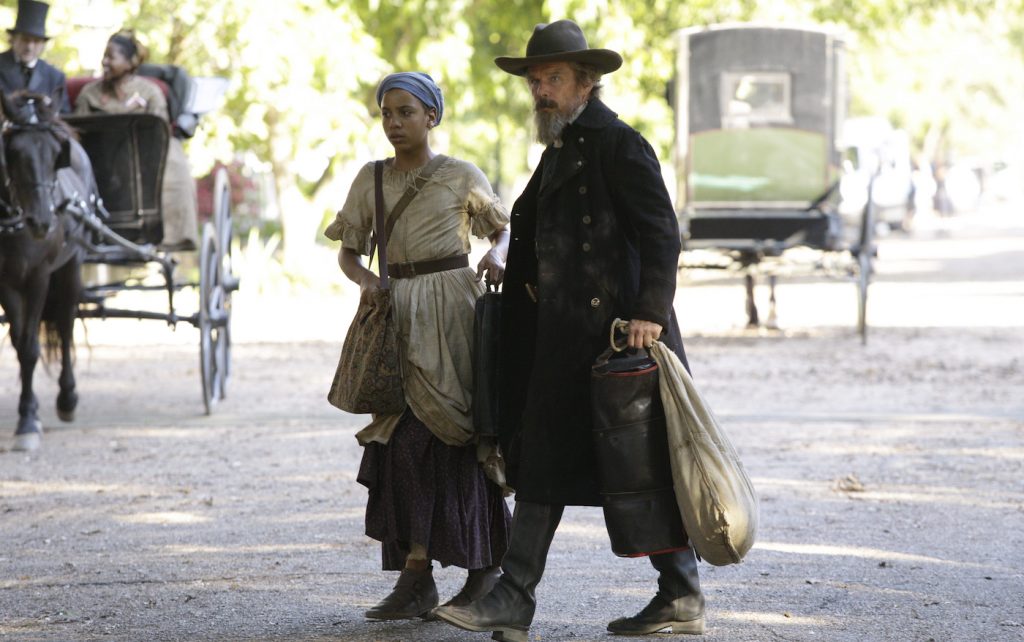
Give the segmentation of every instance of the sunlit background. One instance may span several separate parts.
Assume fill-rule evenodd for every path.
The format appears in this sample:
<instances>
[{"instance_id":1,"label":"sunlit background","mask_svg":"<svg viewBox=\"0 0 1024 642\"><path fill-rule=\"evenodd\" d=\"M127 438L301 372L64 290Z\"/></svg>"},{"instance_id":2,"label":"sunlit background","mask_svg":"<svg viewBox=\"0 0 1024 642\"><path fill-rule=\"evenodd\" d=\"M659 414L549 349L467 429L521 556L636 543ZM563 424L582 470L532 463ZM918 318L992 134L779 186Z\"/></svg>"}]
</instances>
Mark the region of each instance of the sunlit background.
<instances>
[{"instance_id":1,"label":"sunlit background","mask_svg":"<svg viewBox=\"0 0 1024 642\"><path fill-rule=\"evenodd\" d=\"M522 55L534 24L572 16L595 46L621 51L625 66L605 79L604 101L653 143L672 197L676 197L675 116L669 101L678 29L747 22L827 29L845 42L849 108L843 161L878 153L877 198L917 208L907 227L881 225L868 305L868 344L856 336L857 292L850 280L789 275L788 270L838 259L798 247L780 265L776 327L747 327L741 274L724 270L681 270L675 306L698 383L740 450L762 501L762 531L747 563L721 568L701 565L713 636L733 640L1019 639L1024 616L1021 610L1024 351L1024 0L52 0L45 57L72 77L96 74L108 35L133 27L156 61L183 66L192 76L228 78L227 92L185 146L203 198L208 198L211 172L221 166L231 171L235 271L242 283L231 302L236 361L228 398L211 417L201 414L196 328L151 321L90 319L76 325L77 369L83 400L76 423L62 426L52 414L58 370L35 376L48 434L39 454L8 453L0 439L0 532L10 544L0 552L0 636L85 639L92 633L129 639L260 639L413 639L367 627L358 614L384 594L393 578L379 572L377 543L362 536L364 490L356 481L360 452L352 435L364 418L337 411L324 400L358 293L335 264L336 246L321 235L363 163L391 155L372 96L379 79L396 69L426 70L442 84L448 104L432 148L476 163L510 205L540 157L531 139L529 94L522 82L492 65L496 55ZM603 639L605 617L633 612L655 586L645 560L612 560L599 510L569 510L549 559L538 630L549 639ZM8 382L1 390L10 432L17 403L15 354L7 338L0 345ZM844 171L842 211L860 211L867 178L851 163ZM118 294L117 308L164 311L166 293ZM182 318L194 312L198 297L186 290L174 299ZM1 0L0 26L14 26L16 0ZM949 199L936 211L937 172L942 171ZM451 569L438 574L444 593L463 579ZM194 257L181 255L183 278L196 278ZM768 293L762 273L755 299L766 313ZM699 252L686 251L682 262L703 260Z\"/></svg>"},{"instance_id":2,"label":"sunlit background","mask_svg":"<svg viewBox=\"0 0 1024 642\"><path fill-rule=\"evenodd\" d=\"M244 306L246 297L307 291L343 292L347 288L331 257L336 250L320 233L343 201L357 168L392 151L379 127L373 91L381 76L398 69L419 69L431 73L443 87L447 101L444 125L434 132L433 149L471 160L485 172L506 204L516 197L540 154L531 142L529 96L521 80L499 71L491 62L497 55L521 55L534 24L570 16L580 23L592 44L622 52L624 68L605 78L605 101L655 145L674 196L673 115L667 96L673 70L675 30L688 27L737 22L828 27L847 43L849 116L861 123L862 136L885 136L903 185L914 184L922 221L931 207L935 167L946 172L953 207L960 212L976 211L982 203L1020 199L1024 156L1024 4L1004 0L916 2L893 0L841 3L824 0L700 0L693 2L634 0L307 0L281 3L255 0L63 0L52 3L47 28L52 37L43 56L71 76L96 74L107 36L123 27L133 28L151 51L151 62L181 65L192 75L229 78L228 92L186 146L196 178L205 181L216 166L227 166L233 175L237 271L243 279L236 306ZM16 1L6 0L0 8L0 23L14 25Z\"/></svg>"}]
</instances>

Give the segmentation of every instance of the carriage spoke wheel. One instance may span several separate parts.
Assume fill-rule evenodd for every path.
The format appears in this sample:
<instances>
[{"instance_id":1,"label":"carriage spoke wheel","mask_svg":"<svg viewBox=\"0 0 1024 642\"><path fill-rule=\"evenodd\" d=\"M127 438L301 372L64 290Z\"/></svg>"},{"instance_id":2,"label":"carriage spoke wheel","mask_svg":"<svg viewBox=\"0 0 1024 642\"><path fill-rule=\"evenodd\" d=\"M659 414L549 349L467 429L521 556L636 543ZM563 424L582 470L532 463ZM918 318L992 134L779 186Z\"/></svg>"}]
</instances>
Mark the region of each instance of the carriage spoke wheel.
<instances>
[{"instance_id":1,"label":"carriage spoke wheel","mask_svg":"<svg viewBox=\"0 0 1024 642\"><path fill-rule=\"evenodd\" d=\"M221 331L222 341L220 358L223 364L223 375L220 381L219 397L223 399L226 395L227 382L230 376L231 321L231 294L239 288L239 279L233 274L232 247L233 231L231 211L231 200L229 176L225 168L220 168L215 175L214 202L214 222L215 234L218 241L218 253L217 264L219 272L219 282L222 288L223 304L226 314Z\"/></svg>"},{"instance_id":2,"label":"carriage spoke wheel","mask_svg":"<svg viewBox=\"0 0 1024 642\"><path fill-rule=\"evenodd\" d=\"M866 344L867 338L867 318L866 314L868 289L873 273L873 264L875 252L874 237L874 206L872 202L872 191L869 186L868 195L868 202L864 209L860 242L856 257L857 261L856 279L858 302L858 314L857 325L862 344Z\"/></svg>"},{"instance_id":3,"label":"carriage spoke wheel","mask_svg":"<svg viewBox=\"0 0 1024 642\"><path fill-rule=\"evenodd\" d=\"M862 343L866 343L867 337L867 321L866 314L868 287L870 282L872 269L872 249L869 247L861 251L858 256L858 269L857 278L858 300L858 331L861 337Z\"/></svg>"},{"instance_id":4,"label":"carriage spoke wheel","mask_svg":"<svg viewBox=\"0 0 1024 642\"><path fill-rule=\"evenodd\" d=\"M200 339L200 364L204 404L207 414L211 414L214 406L224 395L229 355L229 338L226 330L230 316L229 300L221 281L222 271L218 269L222 258L216 233L212 225L205 224L203 231L200 253L199 321Z\"/></svg>"}]
</instances>

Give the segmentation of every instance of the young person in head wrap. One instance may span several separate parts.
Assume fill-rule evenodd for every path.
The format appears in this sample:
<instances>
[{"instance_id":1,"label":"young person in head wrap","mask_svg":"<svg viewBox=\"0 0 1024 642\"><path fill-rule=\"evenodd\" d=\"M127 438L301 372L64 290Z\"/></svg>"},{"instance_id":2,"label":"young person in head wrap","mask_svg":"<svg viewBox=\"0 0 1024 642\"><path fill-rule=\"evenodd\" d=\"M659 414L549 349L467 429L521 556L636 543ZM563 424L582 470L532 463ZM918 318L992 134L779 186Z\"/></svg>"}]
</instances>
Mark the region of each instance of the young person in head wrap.
<instances>
[{"instance_id":1,"label":"young person in head wrap","mask_svg":"<svg viewBox=\"0 0 1024 642\"><path fill-rule=\"evenodd\" d=\"M159 87L151 80L138 76L135 72L147 57L148 51L131 30L123 30L110 37L102 61L103 74L101 79L88 83L81 91L76 101L75 114L106 113L115 114L137 112L154 114L169 122L169 115L166 99ZM198 244L196 189L187 158L180 140L171 135L164 174L161 208L163 220L163 248L172 251L193 250Z\"/></svg>"},{"instance_id":2,"label":"young person in head wrap","mask_svg":"<svg viewBox=\"0 0 1024 642\"><path fill-rule=\"evenodd\" d=\"M393 311L401 349L406 410L400 415L378 416L356 436L365 449L358 478L369 490L366 518L366 535L382 542L383 570L402 570L393 592L364 614L371 619L404 619L428 615L439 601L432 573L432 560L470 570L464 587L448 604L466 604L488 592L499 575L498 565L505 551L510 515L500 487L486 478L479 461L493 445L476 443L472 425L472 339L475 300L485 291L479 277L500 282L508 245L508 215L481 171L469 162L437 155L430 148L429 131L440 124L445 110L442 92L429 75L417 71L387 75L376 91L384 130L396 154L385 162L383 173L384 212L387 216L421 174L430 174L396 222L386 242ZM344 205L324 234L342 244L338 258L342 271L368 298L379 286L379 277L365 267L360 256L369 254L375 209L374 162L367 163L357 175ZM469 234L490 239L492 247L473 270L468 263Z\"/></svg>"}]
</instances>

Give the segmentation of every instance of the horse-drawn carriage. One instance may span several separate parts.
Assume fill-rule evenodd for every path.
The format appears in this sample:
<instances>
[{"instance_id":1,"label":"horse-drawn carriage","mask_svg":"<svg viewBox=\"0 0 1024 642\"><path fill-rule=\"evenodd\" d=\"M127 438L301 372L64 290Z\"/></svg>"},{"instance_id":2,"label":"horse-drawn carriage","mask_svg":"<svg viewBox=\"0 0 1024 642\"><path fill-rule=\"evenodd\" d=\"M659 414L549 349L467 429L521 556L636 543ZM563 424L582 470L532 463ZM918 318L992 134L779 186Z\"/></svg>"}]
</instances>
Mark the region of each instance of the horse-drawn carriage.
<instances>
[{"instance_id":1,"label":"horse-drawn carriage","mask_svg":"<svg viewBox=\"0 0 1024 642\"><path fill-rule=\"evenodd\" d=\"M38 447L41 431L31 377L40 351L40 334L48 335L50 348L61 348L62 368L57 406L60 419L72 420L77 399L70 355L74 318L122 318L162 320L172 327L184 321L198 328L202 395L207 415L225 394L230 368L231 294L239 285L232 272L231 249L232 233L229 184L223 169L216 175L212 219L203 225L198 253L198 281L185 281L177 273L178 259L159 245L162 237L162 181L172 129L161 117L145 114L72 116L60 121L46 97L27 94L3 98L4 120L0 165L4 185L0 190L0 299L20 363L22 385L15 448L29 450ZM167 311L136 310L116 308L107 303L123 291L166 291ZM198 289L197 311L188 315L178 314L174 296L184 289ZM81 266L90 264L130 269L99 269L93 273L120 273L120 278L93 278L83 284ZM139 270L160 273L162 284L136 277ZM40 332L40 322L48 323L47 332Z\"/></svg>"},{"instance_id":2,"label":"horse-drawn carriage","mask_svg":"<svg viewBox=\"0 0 1024 642\"><path fill-rule=\"evenodd\" d=\"M866 339L866 303L874 256L872 199L853 216L843 216L838 205L841 158L840 136L847 105L844 44L840 38L825 30L736 25L678 31L673 100L676 123L677 202L683 245L682 269L727 269L742 273L746 282L748 323L757 326L760 320L754 300L755 275L769 276L772 309L767 320L773 324L776 280L779 275L809 274L852 278L857 285L858 331ZM790 257L797 248L811 251L795 261Z\"/></svg>"}]
</instances>

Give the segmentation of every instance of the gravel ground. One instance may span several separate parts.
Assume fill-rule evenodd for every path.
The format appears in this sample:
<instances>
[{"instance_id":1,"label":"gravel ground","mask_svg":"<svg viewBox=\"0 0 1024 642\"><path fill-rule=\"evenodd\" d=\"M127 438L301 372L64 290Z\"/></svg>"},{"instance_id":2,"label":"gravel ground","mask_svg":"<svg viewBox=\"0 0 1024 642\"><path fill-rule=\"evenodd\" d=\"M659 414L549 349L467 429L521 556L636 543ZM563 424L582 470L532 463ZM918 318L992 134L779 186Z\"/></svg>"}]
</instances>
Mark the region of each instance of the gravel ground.
<instances>
[{"instance_id":1,"label":"gravel ground","mask_svg":"<svg viewBox=\"0 0 1024 642\"><path fill-rule=\"evenodd\" d=\"M865 347L852 329L855 300L851 284L800 281L779 287L781 331L742 329L742 289L732 280L697 278L682 284L677 302L697 382L726 426L754 481L762 502L759 541L742 565L700 568L709 611L706 638L717 640L1024 640L1024 235L1024 218L1011 211L996 211L923 225L910 237L885 238L870 301L871 334ZM435 622L368 623L361 613L388 592L396 576L380 572L378 545L361 534L365 491L354 480L361 452L353 436L362 418L335 411L324 401L352 297L258 297L241 292L236 307L236 339L229 396L210 418L202 415L194 329L137 330L134 322L89 322L90 348L80 347L77 372L82 401L76 423L60 425L52 408L56 377L36 376L47 434L40 452L10 453L8 437L0 445L0 640L488 640ZM599 509L569 508L553 543L531 640L611 640L603 628L610 619L637 611L653 594L655 573L646 561L612 556ZM9 343L0 353L7 382L0 391L0 412L13 432L17 401L16 365ZM453 568L434 571L444 600L458 590L464 572Z\"/></svg>"}]
</instances>

